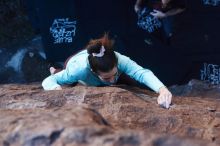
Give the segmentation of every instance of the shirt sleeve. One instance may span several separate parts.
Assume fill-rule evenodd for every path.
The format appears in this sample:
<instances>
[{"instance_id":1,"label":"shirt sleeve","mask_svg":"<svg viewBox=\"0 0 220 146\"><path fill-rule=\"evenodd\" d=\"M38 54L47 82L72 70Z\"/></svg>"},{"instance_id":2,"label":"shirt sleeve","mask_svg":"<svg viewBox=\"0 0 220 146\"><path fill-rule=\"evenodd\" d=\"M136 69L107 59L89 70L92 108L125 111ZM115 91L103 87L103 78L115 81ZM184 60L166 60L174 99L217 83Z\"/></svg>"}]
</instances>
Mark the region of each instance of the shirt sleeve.
<instances>
[{"instance_id":1,"label":"shirt sleeve","mask_svg":"<svg viewBox=\"0 0 220 146\"><path fill-rule=\"evenodd\" d=\"M76 63L72 63L71 65L67 66L68 67L64 70L62 70L62 71L55 74L51 75L45 79L43 80L42 85L45 91L46 90L54 90L55 88L61 86L59 85L67 84L71 84L75 82L78 82L78 79L81 73L81 69L79 67Z\"/></svg>"},{"instance_id":2,"label":"shirt sleeve","mask_svg":"<svg viewBox=\"0 0 220 146\"><path fill-rule=\"evenodd\" d=\"M143 84L144 84L149 87L156 92L158 92L160 88L164 86L164 84L155 76L151 70L147 69L144 68L139 65L128 57L125 56L118 53L116 53L117 57L118 57L119 69L123 72L130 76L130 77Z\"/></svg>"}]
</instances>

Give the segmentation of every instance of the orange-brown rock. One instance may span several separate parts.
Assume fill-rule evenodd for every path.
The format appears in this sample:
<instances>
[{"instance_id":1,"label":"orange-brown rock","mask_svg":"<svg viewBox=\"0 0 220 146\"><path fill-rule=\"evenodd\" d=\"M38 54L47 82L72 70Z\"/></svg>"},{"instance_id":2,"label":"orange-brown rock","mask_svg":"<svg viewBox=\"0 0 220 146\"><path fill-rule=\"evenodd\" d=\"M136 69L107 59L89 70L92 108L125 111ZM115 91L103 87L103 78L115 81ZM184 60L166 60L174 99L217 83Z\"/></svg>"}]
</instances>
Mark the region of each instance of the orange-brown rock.
<instances>
[{"instance_id":1,"label":"orange-brown rock","mask_svg":"<svg viewBox=\"0 0 220 146\"><path fill-rule=\"evenodd\" d=\"M44 91L38 83L22 85L16 84L0 85L0 139L1 145L8 146L45 146L49 145L60 146L146 146L193 146L220 145L220 96L219 87L215 86L208 86L206 91L211 94L205 94L196 87L203 83L193 81L192 87L186 92L187 86L172 87L172 91L178 91L173 98L173 103L170 109L164 109L158 106L156 102L157 95L150 91L133 87L124 86L106 87L86 87L82 86L66 87L61 91ZM198 89L198 94L195 93ZM200 89L205 86L201 86ZM187 93L187 95L182 94Z\"/></svg>"}]
</instances>

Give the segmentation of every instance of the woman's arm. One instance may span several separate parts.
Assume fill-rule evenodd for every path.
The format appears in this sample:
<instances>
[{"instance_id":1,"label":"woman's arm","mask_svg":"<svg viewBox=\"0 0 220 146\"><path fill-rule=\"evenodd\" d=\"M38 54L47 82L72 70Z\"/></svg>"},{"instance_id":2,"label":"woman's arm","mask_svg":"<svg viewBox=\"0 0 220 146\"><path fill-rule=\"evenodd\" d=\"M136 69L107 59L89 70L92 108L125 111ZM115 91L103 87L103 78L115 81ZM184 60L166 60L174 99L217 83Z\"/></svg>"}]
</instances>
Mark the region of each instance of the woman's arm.
<instances>
[{"instance_id":1,"label":"woman's arm","mask_svg":"<svg viewBox=\"0 0 220 146\"><path fill-rule=\"evenodd\" d=\"M118 58L118 66L120 70L128 75L132 78L141 83L146 85L156 92L158 93L160 88L164 86L164 84L155 76L151 70L147 69L144 68L139 65L128 57L125 56L120 54L121 53L116 53L116 54Z\"/></svg>"},{"instance_id":2,"label":"woman's arm","mask_svg":"<svg viewBox=\"0 0 220 146\"><path fill-rule=\"evenodd\" d=\"M133 61L129 58L125 56L118 53L116 53L118 57L119 69L123 72L130 76L132 78L141 83L146 85L156 92L159 93L158 100L158 104L162 105L163 107L168 108L171 103L172 95L162 82L153 74L153 72L148 69L146 69L142 67L135 62Z\"/></svg>"},{"instance_id":3,"label":"woman's arm","mask_svg":"<svg viewBox=\"0 0 220 146\"><path fill-rule=\"evenodd\" d=\"M168 11L165 13L166 17L176 15L183 12L185 9L183 8L174 8L176 9L172 9Z\"/></svg>"},{"instance_id":4,"label":"woman's arm","mask_svg":"<svg viewBox=\"0 0 220 146\"><path fill-rule=\"evenodd\" d=\"M149 13L156 18L160 18L160 19L170 16L176 15L183 12L185 9L177 8L173 9L172 9L166 12L164 12L157 10L153 10L153 12Z\"/></svg>"},{"instance_id":5,"label":"woman's arm","mask_svg":"<svg viewBox=\"0 0 220 146\"><path fill-rule=\"evenodd\" d=\"M141 8L143 4L143 2L145 0L137 0L135 4L134 9L137 14L138 10L139 12Z\"/></svg>"},{"instance_id":6,"label":"woman's arm","mask_svg":"<svg viewBox=\"0 0 220 146\"><path fill-rule=\"evenodd\" d=\"M55 74L51 75L45 79L43 80L42 85L45 91L46 90L58 90L62 89L61 86L61 85L66 84L71 84L78 81L78 80L81 70L77 65L76 63L70 65L64 70L62 70L62 71Z\"/></svg>"}]
</instances>

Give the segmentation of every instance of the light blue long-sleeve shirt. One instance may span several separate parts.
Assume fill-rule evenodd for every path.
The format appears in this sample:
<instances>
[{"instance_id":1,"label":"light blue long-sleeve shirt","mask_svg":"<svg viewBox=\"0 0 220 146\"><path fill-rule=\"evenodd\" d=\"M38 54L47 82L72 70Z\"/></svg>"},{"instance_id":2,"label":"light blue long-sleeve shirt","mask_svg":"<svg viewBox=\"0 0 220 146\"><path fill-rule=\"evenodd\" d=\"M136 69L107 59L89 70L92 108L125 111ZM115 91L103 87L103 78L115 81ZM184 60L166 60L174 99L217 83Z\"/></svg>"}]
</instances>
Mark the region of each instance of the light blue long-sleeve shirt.
<instances>
[{"instance_id":1,"label":"light blue long-sleeve shirt","mask_svg":"<svg viewBox=\"0 0 220 146\"><path fill-rule=\"evenodd\" d=\"M46 90L52 90L61 85L66 84L70 84L78 82L82 83L89 86L97 86L110 85L110 83L107 83L101 80L97 75L92 72L88 61L88 54L86 50L84 50L75 55L69 60L67 64L66 69L62 70L62 71L52 75L43 80L42 85L45 91ZM137 63L133 61L128 57L124 56L117 52L115 52L118 62L117 69L118 67L118 76L122 73L124 73L139 82L146 85L156 92L158 92L160 88L164 86L164 85L149 69L145 69L137 64ZM118 77L115 78L118 79Z\"/></svg>"}]
</instances>

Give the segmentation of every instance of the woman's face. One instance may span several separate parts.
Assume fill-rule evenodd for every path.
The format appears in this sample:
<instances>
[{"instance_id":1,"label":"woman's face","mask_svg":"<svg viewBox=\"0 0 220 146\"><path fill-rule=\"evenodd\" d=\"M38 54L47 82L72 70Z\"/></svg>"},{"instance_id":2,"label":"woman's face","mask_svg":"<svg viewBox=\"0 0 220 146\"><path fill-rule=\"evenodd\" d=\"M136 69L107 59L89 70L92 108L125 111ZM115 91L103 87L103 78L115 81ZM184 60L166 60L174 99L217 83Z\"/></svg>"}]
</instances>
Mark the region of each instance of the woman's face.
<instances>
[{"instance_id":1,"label":"woman's face","mask_svg":"<svg viewBox=\"0 0 220 146\"><path fill-rule=\"evenodd\" d=\"M98 76L102 81L107 82L114 83L117 76L118 75L118 71L117 67L114 67L111 71L107 72L99 72L98 70Z\"/></svg>"}]
</instances>

